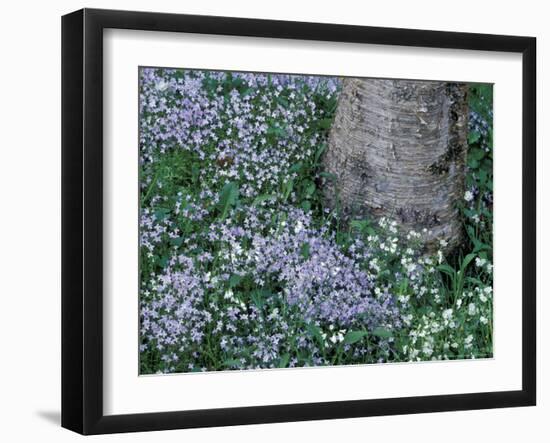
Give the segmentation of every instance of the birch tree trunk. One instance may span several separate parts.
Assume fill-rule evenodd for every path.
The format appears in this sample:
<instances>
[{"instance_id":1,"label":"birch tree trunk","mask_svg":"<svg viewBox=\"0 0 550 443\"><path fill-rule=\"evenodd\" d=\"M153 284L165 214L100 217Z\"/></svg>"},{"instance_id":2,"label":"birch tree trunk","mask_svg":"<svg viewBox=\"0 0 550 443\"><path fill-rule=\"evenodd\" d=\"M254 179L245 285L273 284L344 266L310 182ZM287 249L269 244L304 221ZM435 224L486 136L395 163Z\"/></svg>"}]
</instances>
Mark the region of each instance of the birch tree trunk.
<instances>
[{"instance_id":1,"label":"birch tree trunk","mask_svg":"<svg viewBox=\"0 0 550 443\"><path fill-rule=\"evenodd\" d=\"M414 230L420 233L427 250L432 251L439 247L439 239L448 242L447 251L461 243L462 223L457 204L463 197L468 125L467 88L465 84L438 82L349 78L344 80L324 162L325 170L336 177L326 186L325 195L330 205L340 204L345 217L354 216L386 217L396 221L405 231Z\"/></svg>"}]
</instances>

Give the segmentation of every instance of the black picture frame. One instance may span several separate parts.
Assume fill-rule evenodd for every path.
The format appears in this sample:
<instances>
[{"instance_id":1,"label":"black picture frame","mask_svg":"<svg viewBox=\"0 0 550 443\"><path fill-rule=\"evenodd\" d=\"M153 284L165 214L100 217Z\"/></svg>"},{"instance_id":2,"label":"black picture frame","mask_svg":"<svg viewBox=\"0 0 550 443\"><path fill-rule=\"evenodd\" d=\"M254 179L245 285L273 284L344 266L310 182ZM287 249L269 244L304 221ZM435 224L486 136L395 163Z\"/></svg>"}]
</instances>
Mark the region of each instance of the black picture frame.
<instances>
[{"instance_id":1,"label":"black picture frame","mask_svg":"<svg viewBox=\"0 0 550 443\"><path fill-rule=\"evenodd\" d=\"M524 37L401 29L174 14L83 9L64 16L62 20L62 426L82 434L95 434L310 420L524 406L535 405L536 399L536 38ZM522 212L522 390L492 392L298 404L289 404L122 415L104 415L103 408L102 268L103 264L103 182L103 122L103 30L109 28L325 41L506 52L522 54L523 76L522 119L523 195Z\"/></svg>"}]
</instances>

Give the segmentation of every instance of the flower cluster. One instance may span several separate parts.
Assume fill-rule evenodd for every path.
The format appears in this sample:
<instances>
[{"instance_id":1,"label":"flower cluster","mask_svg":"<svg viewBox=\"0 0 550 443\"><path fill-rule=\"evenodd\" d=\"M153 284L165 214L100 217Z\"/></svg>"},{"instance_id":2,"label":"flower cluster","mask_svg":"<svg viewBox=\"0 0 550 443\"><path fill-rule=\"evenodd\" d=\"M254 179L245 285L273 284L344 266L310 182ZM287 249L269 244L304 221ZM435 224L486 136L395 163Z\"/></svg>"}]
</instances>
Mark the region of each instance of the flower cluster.
<instances>
[{"instance_id":1,"label":"flower cluster","mask_svg":"<svg viewBox=\"0 0 550 443\"><path fill-rule=\"evenodd\" d=\"M298 209L289 207L276 210L252 209L234 210L229 218L211 224L203 235L194 236L194 241L186 246L193 251L201 247L214 253L204 252L196 257L196 262L182 255L172 258L164 273L157 278L142 306L144 349L152 348L171 357L163 363L164 370L176 370L183 354L186 366L198 360L208 368L217 368L215 361L210 363L201 346L202 339L206 334L224 356L222 362L230 362L230 366L253 368L277 366L284 356L295 364L328 364L337 357L338 347L345 346L351 360L362 358L369 353L368 344L360 340L353 344L345 343L348 332L398 329L401 322L395 299L388 291L375 290L374 275L361 266L371 255L365 244L357 239L346 255L338 246L326 227L314 228L311 216ZM301 351L307 351L308 358L300 357ZM278 217L274 224L269 221L274 216Z\"/></svg>"},{"instance_id":2,"label":"flower cluster","mask_svg":"<svg viewBox=\"0 0 550 443\"><path fill-rule=\"evenodd\" d=\"M145 176L141 186L159 186L160 182L151 183L155 176L149 172L160 157L171 151L184 151L188 159L201 165L196 172L198 180L216 188L228 181L238 180L244 197L255 197L264 192L268 192L293 178L291 166L311 156L320 142L319 121L324 122L326 111L317 104L334 100L339 81L332 78L283 75L231 73L147 68L141 70L140 116L140 137L141 161Z\"/></svg>"},{"instance_id":3,"label":"flower cluster","mask_svg":"<svg viewBox=\"0 0 550 443\"><path fill-rule=\"evenodd\" d=\"M440 250L431 257L420 253L418 241L421 234L412 231L407 234L405 244L401 243L396 236L395 223L380 219L377 235L368 235L367 244L376 259L374 267L371 259L371 267L376 278L377 291L382 287L395 294L404 328L394 331L392 355L388 360L399 361L410 361L492 357L492 265L489 260L476 254L469 254L464 258L458 271L449 266ZM442 242L441 247L447 246Z\"/></svg>"}]
</instances>

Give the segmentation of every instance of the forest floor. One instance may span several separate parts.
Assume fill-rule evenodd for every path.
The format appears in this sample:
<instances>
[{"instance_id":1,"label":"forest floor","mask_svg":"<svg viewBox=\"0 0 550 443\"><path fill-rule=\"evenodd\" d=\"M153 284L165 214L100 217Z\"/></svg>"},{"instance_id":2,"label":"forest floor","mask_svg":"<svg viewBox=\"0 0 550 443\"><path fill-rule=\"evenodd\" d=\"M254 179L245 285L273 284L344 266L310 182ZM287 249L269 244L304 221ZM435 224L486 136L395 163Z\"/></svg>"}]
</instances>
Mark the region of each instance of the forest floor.
<instances>
[{"instance_id":1,"label":"forest floor","mask_svg":"<svg viewBox=\"0 0 550 443\"><path fill-rule=\"evenodd\" d=\"M492 86L470 84L469 145L465 195L461 204L466 239L460 251L448 258L439 250L431 256L423 255L415 232L402 233L398 224L390 220L356 219L344 224L338 212L323 205L322 183L333 178L323 170L321 162L341 86L338 78L324 77L234 73L143 68L140 81L140 369L142 374L237 369L252 369L492 357L493 294L492 289Z\"/></svg>"}]
</instances>

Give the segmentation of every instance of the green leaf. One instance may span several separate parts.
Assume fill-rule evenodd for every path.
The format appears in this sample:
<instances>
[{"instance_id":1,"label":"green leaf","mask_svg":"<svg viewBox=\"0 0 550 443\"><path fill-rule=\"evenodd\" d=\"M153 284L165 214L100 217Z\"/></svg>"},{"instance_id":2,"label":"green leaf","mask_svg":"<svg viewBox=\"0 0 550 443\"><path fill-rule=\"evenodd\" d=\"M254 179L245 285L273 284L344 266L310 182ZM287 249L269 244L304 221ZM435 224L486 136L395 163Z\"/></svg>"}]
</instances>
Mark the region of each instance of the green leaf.
<instances>
[{"instance_id":1,"label":"green leaf","mask_svg":"<svg viewBox=\"0 0 550 443\"><path fill-rule=\"evenodd\" d=\"M318 126L322 129L330 129L330 128L332 124L332 119L330 118L323 118L325 119L320 119L318 122Z\"/></svg>"},{"instance_id":2,"label":"green leaf","mask_svg":"<svg viewBox=\"0 0 550 443\"><path fill-rule=\"evenodd\" d=\"M269 135L272 135L278 137L283 137L287 135L287 133L285 129L281 127L277 126L271 126L267 129L266 133Z\"/></svg>"},{"instance_id":3,"label":"green leaf","mask_svg":"<svg viewBox=\"0 0 550 443\"><path fill-rule=\"evenodd\" d=\"M254 88L248 87L250 88L245 89L242 93L241 95L244 97L245 96L250 95L254 92Z\"/></svg>"},{"instance_id":4,"label":"green leaf","mask_svg":"<svg viewBox=\"0 0 550 443\"><path fill-rule=\"evenodd\" d=\"M469 133L468 138L468 143L471 144L476 143L480 138L480 133L476 131L473 131Z\"/></svg>"},{"instance_id":5,"label":"green leaf","mask_svg":"<svg viewBox=\"0 0 550 443\"><path fill-rule=\"evenodd\" d=\"M484 150L483 149L475 148L473 149L471 149L468 154L468 158L471 159L479 161L484 158L486 154Z\"/></svg>"},{"instance_id":6,"label":"green leaf","mask_svg":"<svg viewBox=\"0 0 550 443\"><path fill-rule=\"evenodd\" d=\"M220 217L223 219L228 215L229 210L237 201L239 193L239 189L235 183L227 183L223 188L220 193L220 197L218 207L220 213Z\"/></svg>"},{"instance_id":7,"label":"green leaf","mask_svg":"<svg viewBox=\"0 0 550 443\"><path fill-rule=\"evenodd\" d=\"M288 108L289 107L289 103L287 99L284 97L280 95L277 98L277 100L281 106L282 105L284 108Z\"/></svg>"},{"instance_id":8,"label":"green leaf","mask_svg":"<svg viewBox=\"0 0 550 443\"><path fill-rule=\"evenodd\" d=\"M294 185L294 181L292 180L290 180L284 184L283 197L284 200L286 201L292 192Z\"/></svg>"},{"instance_id":9,"label":"green leaf","mask_svg":"<svg viewBox=\"0 0 550 443\"><path fill-rule=\"evenodd\" d=\"M312 336L317 340L319 345L324 348L325 345L324 340L322 336L322 332L320 328L316 325L312 323L308 323L306 327L308 332Z\"/></svg>"},{"instance_id":10,"label":"green leaf","mask_svg":"<svg viewBox=\"0 0 550 443\"><path fill-rule=\"evenodd\" d=\"M471 262L471 261L478 255L474 253L470 253L464 258L460 269L463 276L466 269Z\"/></svg>"},{"instance_id":11,"label":"green leaf","mask_svg":"<svg viewBox=\"0 0 550 443\"><path fill-rule=\"evenodd\" d=\"M373 335L383 338L389 338L393 336L392 330L391 332L390 330L380 327L376 328L370 333Z\"/></svg>"},{"instance_id":12,"label":"green leaf","mask_svg":"<svg viewBox=\"0 0 550 443\"><path fill-rule=\"evenodd\" d=\"M475 234L475 230L474 229L471 225L467 225L466 228L466 230L470 239L474 240L476 238Z\"/></svg>"},{"instance_id":13,"label":"green leaf","mask_svg":"<svg viewBox=\"0 0 550 443\"><path fill-rule=\"evenodd\" d=\"M227 359L223 361L224 366L231 367L238 367L242 364L240 360L238 359Z\"/></svg>"},{"instance_id":14,"label":"green leaf","mask_svg":"<svg viewBox=\"0 0 550 443\"><path fill-rule=\"evenodd\" d=\"M344 339L344 343L347 344L352 344L358 342L368 335L368 331L348 331L345 336Z\"/></svg>"},{"instance_id":15,"label":"green leaf","mask_svg":"<svg viewBox=\"0 0 550 443\"><path fill-rule=\"evenodd\" d=\"M229 280L229 287L232 288L233 288L239 285L239 284L243 279L243 277L237 274L232 274Z\"/></svg>"},{"instance_id":16,"label":"green leaf","mask_svg":"<svg viewBox=\"0 0 550 443\"><path fill-rule=\"evenodd\" d=\"M326 143L322 143L315 153L314 158L315 163L317 163L320 159L321 156L325 150L327 146L327 144Z\"/></svg>"},{"instance_id":17,"label":"green leaf","mask_svg":"<svg viewBox=\"0 0 550 443\"><path fill-rule=\"evenodd\" d=\"M487 178L488 175L486 170L484 169L480 169L477 173L480 184L484 184L486 182Z\"/></svg>"},{"instance_id":18,"label":"green leaf","mask_svg":"<svg viewBox=\"0 0 550 443\"><path fill-rule=\"evenodd\" d=\"M283 368L287 367L288 363L290 359L290 355L289 353L285 353L280 359L278 365L279 368Z\"/></svg>"},{"instance_id":19,"label":"green leaf","mask_svg":"<svg viewBox=\"0 0 550 443\"><path fill-rule=\"evenodd\" d=\"M262 194L264 195L260 195L254 199L253 204L253 206L258 206L267 201L269 201L275 198L276 197L270 194Z\"/></svg>"},{"instance_id":20,"label":"green leaf","mask_svg":"<svg viewBox=\"0 0 550 443\"><path fill-rule=\"evenodd\" d=\"M301 205L302 209L306 212L310 211L311 207L311 202L306 200L301 203Z\"/></svg>"},{"instance_id":21,"label":"green leaf","mask_svg":"<svg viewBox=\"0 0 550 443\"><path fill-rule=\"evenodd\" d=\"M311 182L307 185L307 186L305 190L306 195L308 196L312 196L314 193L316 189L316 187L315 183Z\"/></svg>"},{"instance_id":22,"label":"green leaf","mask_svg":"<svg viewBox=\"0 0 550 443\"><path fill-rule=\"evenodd\" d=\"M289 173L295 173L299 172L303 165L301 162L300 162L293 164L289 169Z\"/></svg>"},{"instance_id":23,"label":"green leaf","mask_svg":"<svg viewBox=\"0 0 550 443\"><path fill-rule=\"evenodd\" d=\"M170 239L170 242L175 246L180 247L183 242L183 237L178 237Z\"/></svg>"},{"instance_id":24,"label":"green leaf","mask_svg":"<svg viewBox=\"0 0 550 443\"><path fill-rule=\"evenodd\" d=\"M162 221L167 217L171 210L163 208L158 208L154 213L155 217L157 221Z\"/></svg>"},{"instance_id":25,"label":"green leaf","mask_svg":"<svg viewBox=\"0 0 550 443\"><path fill-rule=\"evenodd\" d=\"M159 266L163 268L167 265L169 258L168 256L161 256L163 257L159 257L158 262Z\"/></svg>"},{"instance_id":26,"label":"green leaf","mask_svg":"<svg viewBox=\"0 0 550 443\"><path fill-rule=\"evenodd\" d=\"M456 275L456 271L448 265L444 264L442 264L437 266L437 269L442 272L448 275L453 279L454 279Z\"/></svg>"},{"instance_id":27,"label":"green leaf","mask_svg":"<svg viewBox=\"0 0 550 443\"><path fill-rule=\"evenodd\" d=\"M370 222L367 220L353 220L350 224L351 227L360 231L361 232L363 232L368 226L369 228Z\"/></svg>"},{"instance_id":28,"label":"green leaf","mask_svg":"<svg viewBox=\"0 0 550 443\"><path fill-rule=\"evenodd\" d=\"M340 231L336 233L336 243L341 246L345 246L350 240L351 238L349 233Z\"/></svg>"},{"instance_id":29,"label":"green leaf","mask_svg":"<svg viewBox=\"0 0 550 443\"><path fill-rule=\"evenodd\" d=\"M265 303L265 299L269 297L271 294L271 292L265 289L260 289L262 290L256 290L251 292L251 298L254 304L260 309L262 309Z\"/></svg>"},{"instance_id":30,"label":"green leaf","mask_svg":"<svg viewBox=\"0 0 550 443\"><path fill-rule=\"evenodd\" d=\"M491 250L491 246L484 243L476 239L473 240L475 246L474 249L473 253L479 253L483 251L489 251Z\"/></svg>"},{"instance_id":31,"label":"green leaf","mask_svg":"<svg viewBox=\"0 0 550 443\"><path fill-rule=\"evenodd\" d=\"M191 181L196 184L198 182L200 175L200 168L198 164L194 163L191 166Z\"/></svg>"},{"instance_id":32,"label":"green leaf","mask_svg":"<svg viewBox=\"0 0 550 443\"><path fill-rule=\"evenodd\" d=\"M408 278L404 278L399 287L399 293L401 294L405 294L408 288L409 283L409 279Z\"/></svg>"},{"instance_id":33,"label":"green leaf","mask_svg":"<svg viewBox=\"0 0 550 443\"><path fill-rule=\"evenodd\" d=\"M480 286L484 286L484 284L481 280L477 278L471 277L469 277L469 276L465 278L465 280L476 285Z\"/></svg>"},{"instance_id":34,"label":"green leaf","mask_svg":"<svg viewBox=\"0 0 550 443\"><path fill-rule=\"evenodd\" d=\"M309 258L310 254L310 247L309 243L304 243L301 248L301 254L306 260Z\"/></svg>"}]
</instances>

